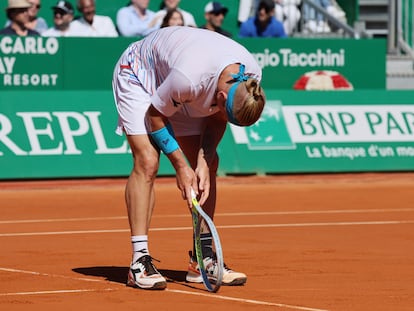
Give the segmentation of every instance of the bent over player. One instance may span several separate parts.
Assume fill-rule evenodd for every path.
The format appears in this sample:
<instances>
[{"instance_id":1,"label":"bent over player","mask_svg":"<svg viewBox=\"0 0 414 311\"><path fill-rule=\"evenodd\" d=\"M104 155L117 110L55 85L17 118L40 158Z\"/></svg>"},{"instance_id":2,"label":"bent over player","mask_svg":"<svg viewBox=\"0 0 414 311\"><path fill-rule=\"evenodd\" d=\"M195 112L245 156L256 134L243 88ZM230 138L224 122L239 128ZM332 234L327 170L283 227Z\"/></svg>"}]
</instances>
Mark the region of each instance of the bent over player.
<instances>
[{"instance_id":1,"label":"bent over player","mask_svg":"<svg viewBox=\"0 0 414 311\"><path fill-rule=\"evenodd\" d=\"M128 213L133 253L128 277L127 285L147 289L162 289L166 287L166 280L158 271L152 262L148 246L148 232L154 205L154 183L158 170L161 150L168 158L176 171L177 186L191 210L191 188L200 196L200 203L207 214L213 219L216 202L216 174L218 166L218 157L216 149L223 135L228 122L241 126L250 126L259 119L265 104L265 95L260 85L261 70L254 58L243 46L228 38L212 31L188 27L173 26L161 29L130 45L121 56L114 70L113 83L114 96L118 113L117 134L125 133L133 155L134 164L126 185L125 196ZM245 274L231 270L226 265L223 277L223 285L242 285L248 280ZM203 282L195 260L190 251L190 262L186 280L190 282ZM203 247L208 248L209 239L207 235Z\"/></svg>"}]
</instances>

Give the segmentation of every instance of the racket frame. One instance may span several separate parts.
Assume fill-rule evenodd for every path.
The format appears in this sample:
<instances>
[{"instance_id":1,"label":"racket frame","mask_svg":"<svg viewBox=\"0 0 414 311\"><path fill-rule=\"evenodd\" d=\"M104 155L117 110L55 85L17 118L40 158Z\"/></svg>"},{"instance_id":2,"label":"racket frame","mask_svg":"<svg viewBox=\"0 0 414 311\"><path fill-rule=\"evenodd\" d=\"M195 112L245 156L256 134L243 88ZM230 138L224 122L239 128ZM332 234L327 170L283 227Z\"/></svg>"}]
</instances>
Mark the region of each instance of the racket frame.
<instances>
[{"instance_id":1,"label":"racket frame","mask_svg":"<svg viewBox=\"0 0 414 311\"><path fill-rule=\"evenodd\" d=\"M218 232L212 220L204 211L200 205L198 201L195 193L193 188L191 192L192 198L192 207L191 211L192 215L195 244L196 259L199 266L199 270L203 280L204 285L208 291L213 292L217 292L221 286L222 282L224 268L224 264L221 244ZM215 246L216 263L218 271L216 280L213 284L209 279L204 265L201 241L201 218L205 220L205 222L209 229L212 236L213 242Z\"/></svg>"}]
</instances>

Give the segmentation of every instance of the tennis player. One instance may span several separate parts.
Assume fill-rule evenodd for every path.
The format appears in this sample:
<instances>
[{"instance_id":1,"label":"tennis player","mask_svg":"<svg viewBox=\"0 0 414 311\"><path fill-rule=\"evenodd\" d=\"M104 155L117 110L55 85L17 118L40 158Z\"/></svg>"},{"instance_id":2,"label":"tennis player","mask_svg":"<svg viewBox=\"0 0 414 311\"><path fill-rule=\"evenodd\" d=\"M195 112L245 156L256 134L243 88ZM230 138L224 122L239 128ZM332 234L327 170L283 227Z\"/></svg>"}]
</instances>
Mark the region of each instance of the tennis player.
<instances>
[{"instance_id":1,"label":"tennis player","mask_svg":"<svg viewBox=\"0 0 414 311\"><path fill-rule=\"evenodd\" d=\"M227 122L242 126L250 126L259 119L265 104L265 95L260 85L261 69L251 54L243 46L228 38L212 31L189 27L173 26L163 28L132 44L123 53L115 67L113 79L113 91L119 118L117 130L117 134L125 133L133 155L133 168L126 185L125 196L130 227L133 253L128 277L127 285L146 289L163 289L167 286L166 280L159 272L152 262L148 246L148 232L154 205L154 183L159 166L159 160L161 151L169 158L176 172L176 181L183 198L191 209L191 188L199 195L199 201L208 215L213 219L216 202L216 174L218 166L218 157L216 149L225 131ZM223 276L223 285L243 285L247 279L245 274L233 271L226 266ZM193 257L194 252L190 252L190 261L187 282L202 282L196 261ZM211 238L204 236L203 248L208 248Z\"/></svg>"}]
</instances>

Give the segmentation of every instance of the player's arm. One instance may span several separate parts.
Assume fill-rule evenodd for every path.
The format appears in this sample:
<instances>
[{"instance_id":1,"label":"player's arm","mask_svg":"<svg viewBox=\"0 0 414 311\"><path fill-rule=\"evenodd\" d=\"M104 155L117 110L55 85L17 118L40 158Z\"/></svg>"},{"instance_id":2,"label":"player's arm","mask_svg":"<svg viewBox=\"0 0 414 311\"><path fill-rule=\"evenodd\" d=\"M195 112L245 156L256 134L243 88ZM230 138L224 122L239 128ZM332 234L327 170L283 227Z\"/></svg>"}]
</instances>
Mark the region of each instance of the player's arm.
<instances>
[{"instance_id":1,"label":"player's arm","mask_svg":"<svg viewBox=\"0 0 414 311\"><path fill-rule=\"evenodd\" d=\"M216 154L217 147L221 140L223 136L226 129L227 124L227 120L223 116L221 112L215 114L206 118L206 120L202 134L201 141L201 149L200 151L210 167L213 162L215 158Z\"/></svg>"},{"instance_id":2,"label":"player's arm","mask_svg":"<svg viewBox=\"0 0 414 311\"><path fill-rule=\"evenodd\" d=\"M173 134L172 130L168 125L167 118L154 107L151 104L147 112L147 117L151 130L151 137L155 143L163 152L167 156L177 173L177 187L181 190L183 198L187 200L188 207L191 209L192 203L191 190L192 188L197 189L197 179L193 170L188 165L186 159L177 142Z\"/></svg>"},{"instance_id":3,"label":"player's arm","mask_svg":"<svg viewBox=\"0 0 414 311\"><path fill-rule=\"evenodd\" d=\"M205 118L204 128L201 134L200 148L198 153L196 173L199 180L199 188L201 191L200 203L202 204L207 200L210 189L210 174L216 174L218 163L217 147L223 137L227 123L226 119L219 113Z\"/></svg>"}]
</instances>

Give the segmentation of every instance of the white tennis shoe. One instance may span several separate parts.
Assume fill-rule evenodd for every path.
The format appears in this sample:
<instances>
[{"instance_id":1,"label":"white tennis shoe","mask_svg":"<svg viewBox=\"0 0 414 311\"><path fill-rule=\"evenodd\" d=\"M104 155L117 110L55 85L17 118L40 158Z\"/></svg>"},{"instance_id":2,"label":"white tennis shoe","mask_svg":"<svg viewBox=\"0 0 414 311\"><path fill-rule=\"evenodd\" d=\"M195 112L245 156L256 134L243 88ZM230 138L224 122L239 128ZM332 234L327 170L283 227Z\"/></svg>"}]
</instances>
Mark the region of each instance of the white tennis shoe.
<instances>
[{"instance_id":1,"label":"white tennis shoe","mask_svg":"<svg viewBox=\"0 0 414 311\"><path fill-rule=\"evenodd\" d=\"M131 264L128 275L127 285L133 287L137 287L143 289L165 289L167 286L167 282L165 278L160 274L152 262L152 256L146 255Z\"/></svg>"},{"instance_id":2,"label":"white tennis shoe","mask_svg":"<svg viewBox=\"0 0 414 311\"><path fill-rule=\"evenodd\" d=\"M224 268L222 281L222 285L232 286L245 284L247 280L247 276L243 273L239 272L236 272L232 270L224 264ZM190 260L186 277L186 282L197 283L202 283L203 281L202 277L199 271L199 266L197 262L190 251ZM217 280L217 265L215 261L210 257L206 257L203 261L206 269L209 280L213 283Z\"/></svg>"}]
</instances>

